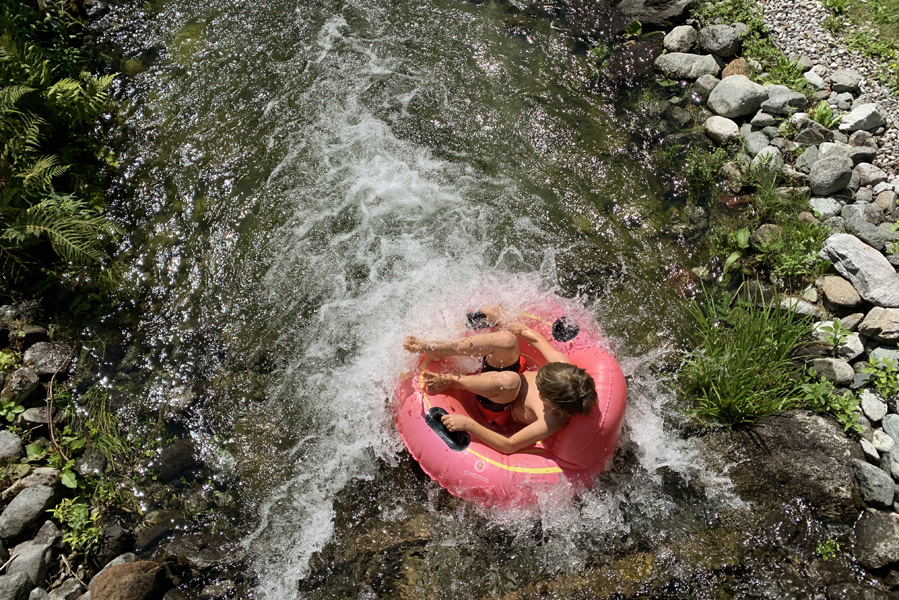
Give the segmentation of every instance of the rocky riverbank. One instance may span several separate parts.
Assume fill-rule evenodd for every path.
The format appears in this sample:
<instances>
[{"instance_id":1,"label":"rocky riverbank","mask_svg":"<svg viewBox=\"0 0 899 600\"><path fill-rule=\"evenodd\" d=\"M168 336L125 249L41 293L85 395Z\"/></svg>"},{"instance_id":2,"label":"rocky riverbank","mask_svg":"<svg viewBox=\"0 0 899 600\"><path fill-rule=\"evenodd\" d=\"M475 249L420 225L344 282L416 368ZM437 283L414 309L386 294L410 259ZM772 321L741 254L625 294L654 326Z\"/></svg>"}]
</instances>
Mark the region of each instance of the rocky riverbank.
<instances>
[{"instance_id":1,"label":"rocky riverbank","mask_svg":"<svg viewBox=\"0 0 899 600\"><path fill-rule=\"evenodd\" d=\"M188 598L179 586L194 590L194 597L212 599L239 596L248 581L242 570L245 554L237 548L229 508L233 502L223 481L216 481L202 465L192 440L179 436L179 412L188 408L190 403L171 403L168 410L155 414L130 405L126 390L131 378L127 365L107 377L98 375L90 353L70 344L52 341L38 302L0 306L0 409L5 419L0 430L0 460L3 488L0 517L0 600L80 599L135 600Z\"/></svg>"},{"instance_id":2,"label":"rocky riverbank","mask_svg":"<svg viewBox=\"0 0 899 600\"><path fill-rule=\"evenodd\" d=\"M697 29L688 24L670 29L664 39L665 52L654 63L664 78L687 81L693 103L699 103L696 120L708 142L673 132L662 142L671 145L700 142L730 149L732 159L717 173L723 186L738 194L749 176L772 172L789 186L780 193L806 196L808 205L794 219L826 225L831 233L818 254L833 267L800 295L784 297L782 307L818 319L814 333L823 342L807 351L806 364L821 377L831 382L840 396L859 399L858 436L848 436L840 452L822 451L826 456L840 456L841 467L808 464L808 456L820 452L806 448L796 466L804 475L797 479L778 468L770 469L772 457L795 443L778 434L766 440L780 425L773 421L762 422L755 430L762 442L721 453L720 439L732 446L734 436L721 437L709 447L730 458L719 465L728 469L739 493L750 498L759 486L788 502L790 494L806 499L819 515L855 524L845 538L857 562L879 578L865 594L895 592L899 578L899 466L899 417L897 413L899 317L897 205L895 97L870 77L875 67L840 47L831 36L814 37L823 9L812 1L772 7L767 19L805 78L815 91L812 95L769 82L763 66L741 58L741 44L749 29L742 23L716 24ZM754 247L777 232L780 226L765 223L751 234ZM823 436L810 430L798 433L803 445L820 443ZM857 488L866 508L859 513L853 497ZM787 495L770 488L771 481L786 485ZM790 31L812 31L809 36L790 35ZM777 462L792 461L789 451Z\"/></svg>"}]
</instances>

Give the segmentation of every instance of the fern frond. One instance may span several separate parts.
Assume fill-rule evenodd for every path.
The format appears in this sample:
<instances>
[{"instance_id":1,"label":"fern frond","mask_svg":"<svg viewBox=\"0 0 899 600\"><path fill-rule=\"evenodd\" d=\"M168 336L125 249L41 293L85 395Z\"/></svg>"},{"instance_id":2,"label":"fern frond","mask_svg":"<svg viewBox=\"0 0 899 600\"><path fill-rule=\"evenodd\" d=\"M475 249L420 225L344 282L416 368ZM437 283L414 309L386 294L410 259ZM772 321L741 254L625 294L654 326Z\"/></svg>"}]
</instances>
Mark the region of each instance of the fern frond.
<instances>
[{"instance_id":1,"label":"fern frond","mask_svg":"<svg viewBox=\"0 0 899 600\"><path fill-rule=\"evenodd\" d=\"M13 247L24 247L35 240L47 239L58 256L66 262L84 265L96 263L107 257L103 247L103 234L108 234L114 227L105 217L74 196L66 195L49 198L20 213L14 225L4 231L0 239L10 242Z\"/></svg>"},{"instance_id":2,"label":"fern frond","mask_svg":"<svg viewBox=\"0 0 899 600\"><path fill-rule=\"evenodd\" d=\"M21 85L9 85L0 89L0 110L4 113L10 110L14 110L13 108L20 98L24 95L34 90L34 88Z\"/></svg>"}]
</instances>

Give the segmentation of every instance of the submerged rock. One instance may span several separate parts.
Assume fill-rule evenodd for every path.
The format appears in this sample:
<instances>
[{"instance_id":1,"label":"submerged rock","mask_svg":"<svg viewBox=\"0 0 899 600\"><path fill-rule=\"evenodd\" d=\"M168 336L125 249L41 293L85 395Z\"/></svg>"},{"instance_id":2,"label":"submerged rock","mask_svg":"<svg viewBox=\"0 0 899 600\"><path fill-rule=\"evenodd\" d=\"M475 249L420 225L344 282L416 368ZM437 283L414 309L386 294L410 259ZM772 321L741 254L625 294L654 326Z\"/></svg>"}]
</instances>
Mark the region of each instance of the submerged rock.
<instances>
[{"instance_id":1,"label":"submerged rock","mask_svg":"<svg viewBox=\"0 0 899 600\"><path fill-rule=\"evenodd\" d=\"M803 499L822 516L845 522L853 521L858 512L860 497L851 461L852 441L845 436L841 427L834 420L807 411L797 410L761 419L745 431L729 430L714 433L704 438L706 454L711 464L731 478L736 492L745 500L778 506L797 498Z\"/></svg>"}]
</instances>

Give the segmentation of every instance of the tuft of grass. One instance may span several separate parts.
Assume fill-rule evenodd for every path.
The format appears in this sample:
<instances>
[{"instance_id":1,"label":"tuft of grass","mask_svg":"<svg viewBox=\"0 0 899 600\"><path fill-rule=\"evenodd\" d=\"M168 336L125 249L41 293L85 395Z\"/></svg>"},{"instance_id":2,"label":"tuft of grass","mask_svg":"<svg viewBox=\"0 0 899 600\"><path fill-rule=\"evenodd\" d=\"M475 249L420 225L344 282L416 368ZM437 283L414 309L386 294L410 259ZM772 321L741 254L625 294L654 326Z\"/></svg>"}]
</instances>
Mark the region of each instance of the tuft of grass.
<instances>
[{"instance_id":1,"label":"tuft of grass","mask_svg":"<svg viewBox=\"0 0 899 600\"><path fill-rule=\"evenodd\" d=\"M779 297L767 300L757 297L753 302L738 300L736 305L711 299L701 304L695 301L688 310L698 329L699 345L684 360L678 376L678 388L689 403L688 414L703 423L718 423L728 426L740 425L796 407L799 403L797 392L799 368L793 360L793 353L811 333L812 326L810 317L797 318L794 314L779 307Z\"/></svg>"}]
</instances>

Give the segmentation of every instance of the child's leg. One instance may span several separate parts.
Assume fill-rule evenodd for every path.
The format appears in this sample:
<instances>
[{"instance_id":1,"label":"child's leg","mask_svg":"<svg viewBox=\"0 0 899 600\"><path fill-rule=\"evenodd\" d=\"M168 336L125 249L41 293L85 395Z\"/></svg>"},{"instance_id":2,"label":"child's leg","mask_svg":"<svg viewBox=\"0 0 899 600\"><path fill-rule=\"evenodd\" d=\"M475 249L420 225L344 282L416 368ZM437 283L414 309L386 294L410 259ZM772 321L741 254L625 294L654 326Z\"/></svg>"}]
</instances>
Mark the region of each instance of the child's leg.
<instances>
[{"instance_id":1,"label":"child's leg","mask_svg":"<svg viewBox=\"0 0 899 600\"><path fill-rule=\"evenodd\" d=\"M439 393L451 388L467 390L477 395L482 396L498 404L506 404L515 400L520 390L521 378L517 373L507 372L492 372L470 375L439 374L424 370L423 375L425 385L430 393Z\"/></svg>"},{"instance_id":2,"label":"child's leg","mask_svg":"<svg viewBox=\"0 0 899 600\"><path fill-rule=\"evenodd\" d=\"M499 368L506 367L517 363L520 355L517 336L508 331L499 331L475 335L457 340L443 341L426 341L414 336L408 336L405 340L403 346L408 352L423 353L434 358L454 355L473 356L483 356L487 358L487 363L491 366Z\"/></svg>"}]
</instances>

